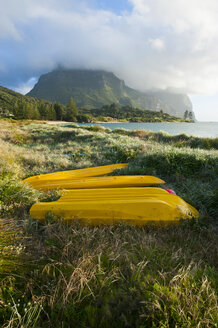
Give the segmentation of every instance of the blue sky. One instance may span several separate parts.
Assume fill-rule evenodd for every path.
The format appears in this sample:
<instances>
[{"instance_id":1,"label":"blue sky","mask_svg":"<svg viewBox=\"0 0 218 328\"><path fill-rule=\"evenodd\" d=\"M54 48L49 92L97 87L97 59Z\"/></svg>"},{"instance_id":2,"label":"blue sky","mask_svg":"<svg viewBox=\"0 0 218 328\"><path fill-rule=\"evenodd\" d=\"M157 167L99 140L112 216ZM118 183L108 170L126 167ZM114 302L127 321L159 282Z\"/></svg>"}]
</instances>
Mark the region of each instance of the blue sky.
<instances>
[{"instance_id":1,"label":"blue sky","mask_svg":"<svg viewBox=\"0 0 218 328\"><path fill-rule=\"evenodd\" d=\"M112 11L117 14L121 14L121 16L124 11L130 11L132 10L132 6L131 3L126 0L96 0L96 1L92 3L94 4L96 8L105 9L103 10L108 10Z\"/></svg>"},{"instance_id":2,"label":"blue sky","mask_svg":"<svg viewBox=\"0 0 218 328\"><path fill-rule=\"evenodd\" d=\"M71 68L82 68L103 69L112 71L119 77L125 80L126 84L141 91L157 88L170 90L177 92L187 93L191 98L197 119L201 121L218 121L218 2L211 0L116 0L15 0L0 0L0 84L23 93L27 92L34 85L41 74L50 71L59 65Z\"/></svg>"}]
</instances>

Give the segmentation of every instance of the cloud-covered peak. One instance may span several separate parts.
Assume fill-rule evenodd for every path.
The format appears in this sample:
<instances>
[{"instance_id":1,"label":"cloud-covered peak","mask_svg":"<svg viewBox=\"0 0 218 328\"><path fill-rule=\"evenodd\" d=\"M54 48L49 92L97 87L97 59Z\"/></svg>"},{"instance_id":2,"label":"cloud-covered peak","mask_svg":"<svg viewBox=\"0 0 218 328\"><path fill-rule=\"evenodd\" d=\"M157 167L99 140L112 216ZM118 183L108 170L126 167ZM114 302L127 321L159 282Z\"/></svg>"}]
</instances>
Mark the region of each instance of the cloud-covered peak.
<instances>
[{"instance_id":1,"label":"cloud-covered peak","mask_svg":"<svg viewBox=\"0 0 218 328\"><path fill-rule=\"evenodd\" d=\"M217 60L218 48L218 2L211 0L129 0L128 12L109 9L106 5L98 6L98 1L52 0L47 1L37 0L8 0L7 2L0 0L1 7L0 16L0 41L1 45L0 58L0 84L19 86L33 76L38 76L42 73L53 69L59 64L68 68L82 68L105 69L113 72L126 81L128 85L141 90L156 88L166 89L170 88L189 93L212 93L218 91L218 64Z\"/></svg>"}]
</instances>

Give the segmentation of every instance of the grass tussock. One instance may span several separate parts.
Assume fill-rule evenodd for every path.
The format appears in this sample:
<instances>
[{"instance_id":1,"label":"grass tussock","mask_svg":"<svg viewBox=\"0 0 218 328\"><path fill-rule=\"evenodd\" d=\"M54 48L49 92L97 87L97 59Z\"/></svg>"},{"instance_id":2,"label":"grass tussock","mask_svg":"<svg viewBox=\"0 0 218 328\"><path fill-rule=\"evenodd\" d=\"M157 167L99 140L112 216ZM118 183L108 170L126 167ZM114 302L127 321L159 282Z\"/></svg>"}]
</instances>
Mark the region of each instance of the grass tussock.
<instances>
[{"instance_id":1,"label":"grass tussock","mask_svg":"<svg viewBox=\"0 0 218 328\"><path fill-rule=\"evenodd\" d=\"M64 327L178 327L214 327L217 319L217 301L216 294L217 276L214 265L216 262L217 248L212 255L210 251L216 239L214 232L201 230L200 232L194 226L186 225L182 227L158 228L153 226L137 229L124 225L119 225L115 227L99 227L95 228L83 227L76 223L70 226L56 221L53 217L53 223L48 224L43 233L43 239L39 248L47 256L37 263L32 269L31 283L26 291L25 297L37 300L38 306L43 306L38 323L42 327L54 327L58 321ZM19 308L22 314L23 301ZM187 234L184 242L184 233ZM39 250L35 256L39 256Z\"/></svg>"},{"instance_id":2,"label":"grass tussock","mask_svg":"<svg viewBox=\"0 0 218 328\"><path fill-rule=\"evenodd\" d=\"M216 327L218 319L217 314L217 215L218 211L217 176L217 152L215 139L209 139L205 147L205 140L198 139L198 144L188 137L173 137L141 131L110 130L99 127L60 126L43 124L1 121L0 126L0 203L1 219L0 248L1 257L0 264L0 326L5 327L73 327ZM75 222L69 225L50 215L43 226L29 217L29 210L33 202L55 200L60 196L58 192L43 193L32 189L22 183L22 179L32 175L54 171L66 170L128 161L129 167L117 171L113 174L150 174L155 175L167 181L167 187L175 189L177 193L200 211L200 220L185 222L179 226L165 227L146 226L139 228L121 224L113 227L84 227Z\"/></svg>"},{"instance_id":3,"label":"grass tussock","mask_svg":"<svg viewBox=\"0 0 218 328\"><path fill-rule=\"evenodd\" d=\"M114 129L111 133L125 135L133 137L137 137L144 140L145 141L153 141L164 144L170 144L174 146L179 148L186 147L194 148L209 149L218 149L218 138L203 138L191 136L188 136L184 134L176 135L172 136L170 135L166 132L161 131L156 133L151 131L141 130L126 130L121 128L119 129Z\"/></svg>"}]
</instances>

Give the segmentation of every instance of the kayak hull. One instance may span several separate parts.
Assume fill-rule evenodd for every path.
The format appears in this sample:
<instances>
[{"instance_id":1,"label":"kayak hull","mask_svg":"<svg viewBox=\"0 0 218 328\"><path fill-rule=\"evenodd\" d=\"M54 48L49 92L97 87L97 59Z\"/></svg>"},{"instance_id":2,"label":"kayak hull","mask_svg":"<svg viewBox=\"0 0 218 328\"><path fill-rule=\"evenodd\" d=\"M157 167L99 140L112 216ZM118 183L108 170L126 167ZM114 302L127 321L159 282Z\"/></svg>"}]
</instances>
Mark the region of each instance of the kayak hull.
<instances>
[{"instance_id":1,"label":"kayak hull","mask_svg":"<svg viewBox=\"0 0 218 328\"><path fill-rule=\"evenodd\" d=\"M153 187L125 187L123 188L106 188L90 189L79 189L65 190L61 191L62 195L58 201L62 202L71 201L83 201L94 200L115 199L113 200L122 199L128 199L143 198L147 197L148 198L157 197L161 194L170 195L167 191L161 188Z\"/></svg>"},{"instance_id":2,"label":"kayak hull","mask_svg":"<svg viewBox=\"0 0 218 328\"><path fill-rule=\"evenodd\" d=\"M185 219L199 216L198 211L179 197L168 193L159 193L157 195L137 196L134 198L128 197L116 199L101 199L77 200L72 198L66 199L61 197L57 202L43 203L37 203L33 205L30 211L30 215L34 218L44 220L48 211L67 220L77 219L82 223L87 225L112 224L117 223L121 221L132 224L136 226L140 226L150 222L154 222L158 224L163 223L167 224L178 223L181 219Z\"/></svg>"},{"instance_id":3,"label":"kayak hull","mask_svg":"<svg viewBox=\"0 0 218 328\"><path fill-rule=\"evenodd\" d=\"M89 177L82 179L72 179L46 180L34 182L28 182L33 188L41 190L64 189L85 189L108 188L135 187L146 186L157 185L166 183L164 181L156 177L152 176L105 176L103 177Z\"/></svg>"},{"instance_id":4,"label":"kayak hull","mask_svg":"<svg viewBox=\"0 0 218 328\"><path fill-rule=\"evenodd\" d=\"M128 164L127 163L123 163L119 164L115 164L102 166L88 168L73 170L56 172L34 176L28 178L22 181L30 184L39 183L42 181L46 181L46 180L50 181L54 180L73 179L78 179L86 177L99 176L105 175L110 173L117 169L121 169L128 166Z\"/></svg>"}]
</instances>

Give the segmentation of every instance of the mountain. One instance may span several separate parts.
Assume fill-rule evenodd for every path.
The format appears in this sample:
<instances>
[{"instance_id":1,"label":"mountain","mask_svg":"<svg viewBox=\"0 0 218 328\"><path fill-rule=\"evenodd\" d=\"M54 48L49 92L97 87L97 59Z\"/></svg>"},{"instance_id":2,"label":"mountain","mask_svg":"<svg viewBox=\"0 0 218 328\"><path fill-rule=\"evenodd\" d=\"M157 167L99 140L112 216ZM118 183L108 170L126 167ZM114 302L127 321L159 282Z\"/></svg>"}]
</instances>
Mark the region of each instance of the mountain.
<instances>
[{"instance_id":1,"label":"mountain","mask_svg":"<svg viewBox=\"0 0 218 328\"><path fill-rule=\"evenodd\" d=\"M173 112L175 116L180 116L182 113L182 117L184 116L184 112L187 110L189 112L191 111L193 114L194 115L192 108L192 104L188 96L184 94L178 94L172 93L165 91L155 91L157 92L152 92L152 94L172 108L174 112Z\"/></svg>"},{"instance_id":2,"label":"mountain","mask_svg":"<svg viewBox=\"0 0 218 328\"><path fill-rule=\"evenodd\" d=\"M175 94L162 91L148 92L144 93L133 89L125 85L125 82L117 77L112 73L101 70L65 69L59 68L49 73L45 74L40 77L38 82L34 87L27 95L41 99L45 99L51 101L56 101L63 104L67 104L70 98L73 98L77 106L89 109L94 108L100 108L107 104L115 103L122 106L127 105L155 111L161 111L179 117L183 117L185 112L187 111L192 113L192 117L194 118L194 114L192 110L192 104L187 95L181 94Z\"/></svg>"}]
</instances>

